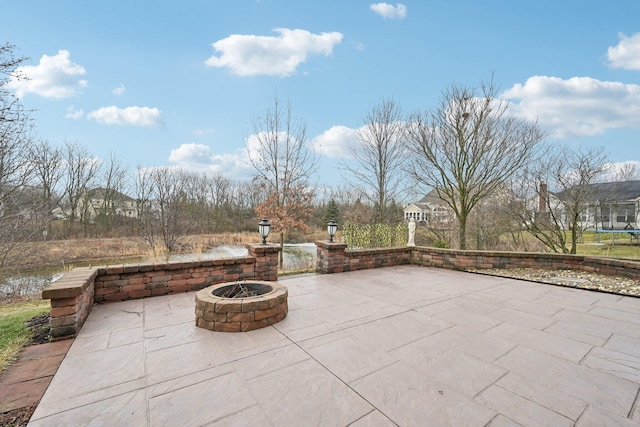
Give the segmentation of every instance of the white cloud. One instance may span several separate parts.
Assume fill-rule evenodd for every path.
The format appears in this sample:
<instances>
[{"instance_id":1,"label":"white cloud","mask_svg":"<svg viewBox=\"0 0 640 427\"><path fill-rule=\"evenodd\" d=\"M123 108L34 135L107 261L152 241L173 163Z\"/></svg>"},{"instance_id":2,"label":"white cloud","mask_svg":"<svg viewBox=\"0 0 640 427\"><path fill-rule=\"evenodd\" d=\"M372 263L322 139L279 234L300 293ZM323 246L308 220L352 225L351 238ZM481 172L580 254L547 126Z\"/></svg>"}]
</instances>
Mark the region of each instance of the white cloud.
<instances>
[{"instance_id":1,"label":"white cloud","mask_svg":"<svg viewBox=\"0 0 640 427\"><path fill-rule=\"evenodd\" d=\"M169 161L175 163L177 167L198 171L207 172L220 173L226 176L236 179L249 178L252 171L242 154L213 154L208 146L201 144L183 144L176 149L172 150L169 157Z\"/></svg>"},{"instance_id":2,"label":"white cloud","mask_svg":"<svg viewBox=\"0 0 640 427\"><path fill-rule=\"evenodd\" d=\"M204 61L206 65L214 67L228 67L232 73L241 76L266 75L285 77L293 74L298 66L306 61L309 55L316 54L328 56L332 53L333 47L341 42L343 35L338 32L326 32L318 34L313 34L306 30L279 28L274 30L279 36L233 35L217 41L212 45L219 57L215 55Z\"/></svg>"},{"instance_id":3,"label":"white cloud","mask_svg":"<svg viewBox=\"0 0 640 427\"><path fill-rule=\"evenodd\" d=\"M535 76L528 79L525 84L516 84L502 95L513 102L509 109L514 113L529 120L538 120L539 124L548 131L550 137L559 139L568 137L597 135L604 133L607 129L624 128L640 128L640 85L601 81L588 77L575 77L565 80L557 77Z\"/></svg>"},{"instance_id":4,"label":"white cloud","mask_svg":"<svg viewBox=\"0 0 640 427\"><path fill-rule=\"evenodd\" d=\"M640 33L636 33L630 37L626 37L623 33L619 33L619 44L608 48L607 57L611 68L621 68L631 70L640 70Z\"/></svg>"},{"instance_id":5,"label":"white cloud","mask_svg":"<svg viewBox=\"0 0 640 427\"><path fill-rule=\"evenodd\" d=\"M64 118L75 119L79 119L83 117L85 112L81 109L77 109L77 111L73 105L72 105L67 108L67 113Z\"/></svg>"},{"instance_id":6,"label":"white cloud","mask_svg":"<svg viewBox=\"0 0 640 427\"><path fill-rule=\"evenodd\" d=\"M148 127L156 127L164 125L161 111L156 108L143 107L133 106L121 109L115 106L110 106L98 109L87 114L87 118L94 119L100 123L110 125L128 125Z\"/></svg>"},{"instance_id":7,"label":"white cloud","mask_svg":"<svg viewBox=\"0 0 640 427\"><path fill-rule=\"evenodd\" d=\"M378 3L374 4L371 4L370 7L371 10L385 18L394 19L404 19L407 15L407 8L404 4L398 3L394 6L392 4L384 3Z\"/></svg>"},{"instance_id":8,"label":"white cloud","mask_svg":"<svg viewBox=\"0 0 640 427\"><path fill-rule=\"evenodd\" d=\"M65 98L77 95L79 91L87 85L87 81L78 77L86 75L86 70L81 66L71 61L69 51L65 50L59 50L57 54L53 56L43 55L38 65L34 66L22 66L17 68L16 72L25 76L28 78L19 80L14 77L10 80L8 86L15 91L17 96L20 97L27 93L33 93L40 96L50 98Z\"/></svg>"},{"instance_id":9,"label":"white cloud","mask_svg":"<svg viewBox=\"0 0 640 427\"><path fill-rule=\"evenodd\" d=\"M311 143L317 153L332 158L347 158L351 157L350 149L357 141L357 130L344 126L339 125L332 127L313 139Z\"/></svg>"},{"instance_id":10,"label":"white cloud","mask_svg":"<svg viewBox=\"0 0 640 427\"><path fill-rule=\"evenodd\" d=\"M126 89L122 83L121 82L120 86L114 89L113 88L113 93L117 95L121 95L125 93Z\"/></svg>"}]
</instances>

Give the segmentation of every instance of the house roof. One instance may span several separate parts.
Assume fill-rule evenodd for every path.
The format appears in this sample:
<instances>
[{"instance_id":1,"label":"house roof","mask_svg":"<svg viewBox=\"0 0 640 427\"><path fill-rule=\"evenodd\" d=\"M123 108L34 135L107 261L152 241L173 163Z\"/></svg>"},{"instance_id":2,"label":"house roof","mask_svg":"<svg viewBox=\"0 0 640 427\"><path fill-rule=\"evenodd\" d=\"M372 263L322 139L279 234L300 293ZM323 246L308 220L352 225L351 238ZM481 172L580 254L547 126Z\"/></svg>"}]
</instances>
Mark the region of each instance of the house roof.
<instances>
[{"instance_id":1,"label":"house roof","mask_svg":"<svg viewBox=\"0 0 640 427\"><path fill-rule=\"evenodd\" d=\"M134 199L127 195L116 190L111 189L111 190L104 188L98 187L100 188L95 188L88 191L88 195L94 199L103 199L107 198L107 193L110 192L110 197L119 199L123 201L134 201Z\"/></svg>"},{"instance_id":2,"label":"house roof","mask_svg":"<svg viewBox=\"0 0 640 427\"><path fill-rule=\"evenodd\" d=\"M628 201L640 199L640 180L636 180L632 181L626 181L589 184L588 187L592 201ZM570 189L555 193L553 194L562 200L564 196L572 190Z\"/></svg>"},{"instance_id":3,"label":"house roof","mask_svg":"<svg viewBox=\"0 0 640 427\"><path fill-rule=\"evenodd\" d=\"M421 199L416 203L416 205L420 205L420 204L424 205L429 204L442 204L443 200L439 197L437 191L433 189Z\"/></svg>"}]
</instances>

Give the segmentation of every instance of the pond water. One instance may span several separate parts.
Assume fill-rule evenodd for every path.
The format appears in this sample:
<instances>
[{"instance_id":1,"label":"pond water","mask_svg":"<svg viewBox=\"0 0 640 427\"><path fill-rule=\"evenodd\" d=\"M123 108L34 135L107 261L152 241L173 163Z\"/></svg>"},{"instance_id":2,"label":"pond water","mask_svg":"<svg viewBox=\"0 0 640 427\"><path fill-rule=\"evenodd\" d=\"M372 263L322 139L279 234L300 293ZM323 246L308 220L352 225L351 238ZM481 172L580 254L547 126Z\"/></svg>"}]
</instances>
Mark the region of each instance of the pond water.
<instances>
[{"instance_id":1,"label":"pond water","mask_svg":"<svg viewBox=\"0 0 640 427\"><path fill-rule=\"evenodd\" d=\"M50 268L31 272L18 276L8 278L0 283L0 298L11 296L23 296L34 295L60 278L64 273L65 269L62 265L60 268ZM315 266L317 249L315 243L304 243L302 244L285 244L283 255L284 271L313 269ZM248 254L247 248L243 246L224 245L213 248L206 252L199 254L186 254L172 255L169 261L181 261L200 260L244 256ZM83 264L75 263L73 267L87 266L126 264L144 262L143 258L128 258L119 260L113 259L104 262L98 261Z\"/></svg>"}]
</instances>

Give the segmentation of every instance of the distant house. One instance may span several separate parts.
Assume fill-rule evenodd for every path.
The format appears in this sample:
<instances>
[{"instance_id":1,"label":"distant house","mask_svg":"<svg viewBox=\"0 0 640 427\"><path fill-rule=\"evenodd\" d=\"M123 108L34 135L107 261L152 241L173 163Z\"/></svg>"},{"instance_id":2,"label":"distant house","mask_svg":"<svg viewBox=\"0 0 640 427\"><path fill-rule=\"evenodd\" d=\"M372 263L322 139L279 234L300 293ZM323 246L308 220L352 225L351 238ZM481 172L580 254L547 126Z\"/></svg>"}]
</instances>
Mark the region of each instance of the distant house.
<instances>
[{"instance_id":1,"label":"distant house","mask_svg":"<svg viewBox=\"0 0 640 427\"><path fill-rule=\"evenodd\" d=\"M596 183L588 185L585 191L590 200L585 205L580 218L580 225L582 229L593 230L638 230L640 221L640 180L618 182ZM561 201L569 199L572 188L564 191L553 193L554 197Z\"/></svg>"},{"instance_id":2,"label":"distant house","mask_svg":"<svg viewBox=\"0 0 640 427\"><path fill-rule=\"evenodd\" d=\"M85 218L92 222L99 216L121 216L135 218L138 216L138 212L136 200L119 191L102 188L97 188L87 191L81 200L77 210L77 219ZM67 206L55 208L53 213L55 217L62 219L66 219L70 217L71 213L71 209Z\"/></svg>"},{"instance_id":3,"label":"distant house","mask_svg":"<svg viewBox=\"0 0 640 427\"><path fill-rule=\"evenodd\" d=\"M88 191L88 201L90 212L90 216L93 217L100 215L116 215L130 217L137 217L138 214L136 200L123 193L111 189L97 188Z\"/></svg>"},{"instance_id":4,"label":"distant house","mask_svg":"<svg viewBox=\"0 0 640 427\"><path fill-rule=\"evenodd\" d=\"M441 228L449 228L453 223L454 217L450 207L439 197L436 190L432 190L420 200L405 207L403 211L404 215L404 220L408 221L412 218L419 223L435 225Z\"/></svg>"}]
</instances>

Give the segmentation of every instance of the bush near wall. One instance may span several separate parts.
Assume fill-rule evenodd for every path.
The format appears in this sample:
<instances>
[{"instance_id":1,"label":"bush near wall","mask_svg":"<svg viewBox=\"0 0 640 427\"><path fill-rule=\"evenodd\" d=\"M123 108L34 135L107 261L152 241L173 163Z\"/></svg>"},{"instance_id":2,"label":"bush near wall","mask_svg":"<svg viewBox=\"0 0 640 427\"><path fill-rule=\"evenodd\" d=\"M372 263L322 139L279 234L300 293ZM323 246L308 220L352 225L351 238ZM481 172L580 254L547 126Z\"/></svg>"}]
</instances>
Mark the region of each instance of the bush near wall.
<instances>
[{"instance_id":1,"label":"bush near wall","mask_svg":"<svg viewBox=\"0 0 640 427\"><path fill-rule=\"evenodd\" d=\"M346 223L343 228L343 236L344 240L350 248L360 248L364 249L369 248L393 247L406 245L408 233L408 224L403 222L395 224L364 224Z\"/></svg>"}]
</instances>

